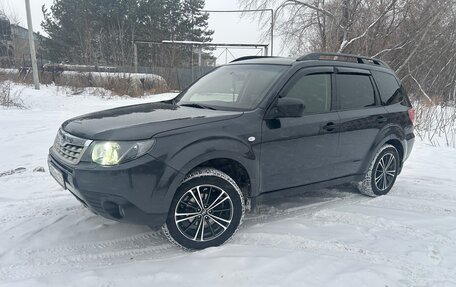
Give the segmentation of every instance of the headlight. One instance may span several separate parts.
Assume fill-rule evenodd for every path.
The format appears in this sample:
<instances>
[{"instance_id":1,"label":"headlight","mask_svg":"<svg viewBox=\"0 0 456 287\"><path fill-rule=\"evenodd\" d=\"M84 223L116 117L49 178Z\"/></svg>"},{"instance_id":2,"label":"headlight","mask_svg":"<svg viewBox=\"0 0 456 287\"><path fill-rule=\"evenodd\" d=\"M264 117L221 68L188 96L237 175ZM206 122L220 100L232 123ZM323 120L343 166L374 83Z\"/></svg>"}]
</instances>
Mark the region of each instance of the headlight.
<instances>
[{"instance_id":1,"label":"headlight","mask_svg":"<svg viewBox=\"0 0 456 287\"><path fill-rule=\"evenodd\" d=\"M148 141L134 142L121 141L115 142L116 141L94 142L92 143L91 152L91 158L93 162L102 165L107 166L111 166L115 165L132 160L141 156L148 152L152 147L154 143L154 140L146 140Z\"/></svg>"}]
</instances>

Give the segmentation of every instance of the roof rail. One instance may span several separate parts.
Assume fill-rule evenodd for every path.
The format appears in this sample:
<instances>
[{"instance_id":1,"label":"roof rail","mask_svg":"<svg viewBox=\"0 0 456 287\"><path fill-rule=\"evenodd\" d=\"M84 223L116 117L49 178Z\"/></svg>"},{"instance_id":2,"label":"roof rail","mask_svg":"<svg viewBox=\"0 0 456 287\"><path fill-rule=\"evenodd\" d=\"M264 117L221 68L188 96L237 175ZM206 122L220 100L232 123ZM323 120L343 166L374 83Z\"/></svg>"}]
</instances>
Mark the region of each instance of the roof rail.
<instances>
[{"instance_id":1,"label":"roof rail","mask_svg":"<svg viewBox=\"0 0 456 287\"><path fill-rule=\"evenodd\" d=\"M366 64L376 65L380 66L389 67L386 63L379 59L362 56L358 55L339 53L329 53L323 52L325 53L310 53L306 55L302 56L297 59L297 61L318 60L326 60L345 61L338 58L348 58L356 60L357 63Z\"/></svg>"},{"instance_id":2,"label":"roof rail","mask_svg":"<svg viewBox=\"0 0 456 287\"><path fill-rule=\"evenodd\" d=\"M279 58L275 56L245 56L243 57L237 58L231 61L230 63L242 61L247 60L253 59L270 58Z\"/></svg>"}]
</instances>

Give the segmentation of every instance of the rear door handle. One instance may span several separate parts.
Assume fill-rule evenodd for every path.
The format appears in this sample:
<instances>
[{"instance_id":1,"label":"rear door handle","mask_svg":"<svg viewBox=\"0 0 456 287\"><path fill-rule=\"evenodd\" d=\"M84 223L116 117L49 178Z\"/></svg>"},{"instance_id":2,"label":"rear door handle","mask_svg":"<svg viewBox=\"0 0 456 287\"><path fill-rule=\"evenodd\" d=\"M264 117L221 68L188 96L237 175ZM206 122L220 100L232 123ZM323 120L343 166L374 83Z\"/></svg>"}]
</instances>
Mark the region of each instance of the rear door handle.
<instances>
[{"instance_id":1,"label":"rear door handle","mask_svg":"<svg viewBox=\"0 0 456 287\"><path fill-rule=\"evenodd\" d=\"M335 130L337 125L333 122L331 122L327 123L327 124L323 126L323 130L328 131L328 132L333 131Z\"/></svg>"},{"instance_id":2,"label":"rear door handle","mask_svg":"<svg viewBox=\"0 0 456 287\"><path fill-rule=\"evenodd\" d=\"M377 118L377 122L381 124L387 122L387 118L383 116L378 116Z\"/></svg>"}]
</instances>

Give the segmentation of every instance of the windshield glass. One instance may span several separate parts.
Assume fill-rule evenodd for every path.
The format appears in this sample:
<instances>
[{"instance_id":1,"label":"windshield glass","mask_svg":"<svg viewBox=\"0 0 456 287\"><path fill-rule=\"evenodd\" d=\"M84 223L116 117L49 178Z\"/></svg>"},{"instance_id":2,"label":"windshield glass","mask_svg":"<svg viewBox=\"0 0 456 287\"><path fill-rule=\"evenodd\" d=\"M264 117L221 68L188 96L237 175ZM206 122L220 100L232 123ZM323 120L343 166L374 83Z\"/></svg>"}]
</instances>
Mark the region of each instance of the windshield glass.
<instances>
[{"instance_id":1,"label":"windshield glass","mask_svg":"<svg viewBox=\"0 0 456 287\"><path fill-rule=\"evenodd\" d=\"M194 105L205 106L220 109L233 109L250 110L256 107L287 66L273 65L232 65L220 67L202 78L181 95L178 101L179 105Z\"/></svg>"}]
</instances>

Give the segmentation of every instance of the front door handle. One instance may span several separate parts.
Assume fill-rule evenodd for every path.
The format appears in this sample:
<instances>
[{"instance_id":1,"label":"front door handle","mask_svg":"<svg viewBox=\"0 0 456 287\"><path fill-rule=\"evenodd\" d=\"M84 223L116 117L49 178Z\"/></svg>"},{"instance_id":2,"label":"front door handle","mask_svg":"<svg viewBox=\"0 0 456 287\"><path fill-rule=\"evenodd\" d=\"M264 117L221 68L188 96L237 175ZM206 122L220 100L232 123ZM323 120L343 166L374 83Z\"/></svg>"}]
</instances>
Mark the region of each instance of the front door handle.
<instances>
[{"instance_id":1,"label":"front door handle","mask_svg":"<svg viewBox=\"0 0 456 287\"><path fill-rule=\"evenodd\" d=\"M323 126L323 130L330 132L335 130L337 125L333 122L331 122L327 123L327 124Z\"/></svg>"}]
</instances>

